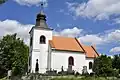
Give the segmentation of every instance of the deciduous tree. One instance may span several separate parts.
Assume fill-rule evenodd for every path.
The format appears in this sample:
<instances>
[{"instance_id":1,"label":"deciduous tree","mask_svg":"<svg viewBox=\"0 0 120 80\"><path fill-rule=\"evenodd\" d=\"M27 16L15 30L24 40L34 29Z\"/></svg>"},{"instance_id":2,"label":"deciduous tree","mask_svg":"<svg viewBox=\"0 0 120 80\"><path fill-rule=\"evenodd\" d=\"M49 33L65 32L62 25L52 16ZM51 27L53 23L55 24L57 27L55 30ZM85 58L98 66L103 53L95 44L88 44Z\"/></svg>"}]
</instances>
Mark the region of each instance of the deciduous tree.
<instances>
[{"instance_id":1,"label":"deciduous tree","mask_svg":"<svg viewBox=\"0 0 120 80\"><path fill-rule=\"evenodd\" d=\"M12 34L14 35L8 35L3 37L0 41L0 75L5 76L6 76L7 72L7 71L12 69L15 76L16 75L24 73L27 67L28 55L29 50L27 49L29 49L27 45L23 42L24 41L19 39L21 38L17 38L16 35L17 34Z\"/></svg>"},{"instance_id":2,"label":"deciduous tree","mask_svg":"<svg viewBox=\"0 0 120 80\"><path fill-rule=\"evenodd\" d=\"M101 55L101 56L95 59L94 62L93 71L94 71L96 75L101 76L108 76L112 75L113 70L112 67L112 59L111 58L106 56L107 55Z\"/></svg>"},{"instance_id":3,"label":"deciduous tree","mask_svg":"<svg viewBox=\"0 0 120 80\"><path fill-rule=\"evenodd\" d=\"M6 2L8 0L0 0L0 4L2 4Z\"/></svg>"}]
</instances>

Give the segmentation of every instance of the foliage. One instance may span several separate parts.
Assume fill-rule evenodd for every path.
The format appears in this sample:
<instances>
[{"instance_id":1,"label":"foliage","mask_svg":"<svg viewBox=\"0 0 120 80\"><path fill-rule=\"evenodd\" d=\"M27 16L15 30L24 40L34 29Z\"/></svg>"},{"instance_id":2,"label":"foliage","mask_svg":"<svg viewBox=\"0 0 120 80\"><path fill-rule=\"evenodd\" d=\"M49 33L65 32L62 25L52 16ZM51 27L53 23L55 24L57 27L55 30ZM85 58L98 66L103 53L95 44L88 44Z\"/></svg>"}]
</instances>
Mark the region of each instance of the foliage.
<instances>
[{"instance_id":1,"label":"foliage","mask_svg":"<svg viewBox=\"0 0 120 80\"><path fill-rule=\"evenodd\" d=\"M60 78L53 78L50 80L114 80L112 79L114 78L108 79L107 79L103 77L71 77L73 78L69 77L71 78L67 77L64 77ZM115 80L117 80L117 79L113 79Z\"/></svg>"},{"instance_id":2,"label":"foliage","mask_svg":"<svg viewBox=\"0 0 120 80\"><path fill-rule=\"evenodd\" d=\"M14 71L13 72L13 75L16 75L24 73L27 67L28 52L29 50L27 49L29 49L27 45L24 44L23 40L20 40L20 38L18 38L17 39L16 34L12 34L14 35L9 35L2 37L4 38L0 40L0 75L1 75L0 77L3 77L7 75L7 71L10 70Z\"/></svg>"},{"instance_id":3,"label":"foliage","mask_svg":"<svg viewBox=\"0 0 120 80\"><path fill-rule=\"evenodd\" d=\"M0 0L0 4L2 4L6 2L8 0Z\"/></svg>"},{"instance_id":4,"label":"foliage","mask_svg":"<svg viewBox=\"0 0 120 80\"><path fill-rule=\"evenodd\" d=\"M101 55L101 56L97 58L94 60L93 71L94 71L96 75L103 76L112 76L113 69L112 66L112 59L111 58L106 56L107 55Z\"/></svg>"},{"instance_id":5,"label":"foliage","mask_svg":"<svg viewBox=\"0 0 120 80\"><path fill-rule=\"evenodd\" d=\"M3 77L5 78L0 79L1 80L7 80L7 77Z\"/></svg>"},{"instance_id":6,"label":"foliage","mask_svg":"<svg viewBox=\"0 0 120 80\"><path fill-rule=\"evenodd\" d=\"M112 67L115 69L120 69L120 55L114 55L114 57L112 63Z\"/></svg>"}]
</instances>

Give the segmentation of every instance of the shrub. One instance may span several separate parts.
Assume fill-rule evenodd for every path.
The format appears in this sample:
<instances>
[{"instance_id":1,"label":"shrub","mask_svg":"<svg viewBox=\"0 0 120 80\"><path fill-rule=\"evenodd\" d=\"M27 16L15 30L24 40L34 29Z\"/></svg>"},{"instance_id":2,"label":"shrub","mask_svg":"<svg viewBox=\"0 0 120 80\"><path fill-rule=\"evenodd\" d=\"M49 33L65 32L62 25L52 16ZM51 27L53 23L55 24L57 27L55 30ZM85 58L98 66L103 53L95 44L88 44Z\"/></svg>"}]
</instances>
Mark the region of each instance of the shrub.
<instances>
[{"instance_id":1,"label":"shrub","mask_svg":"<svg viewBox=\"0 0 120 80\"><path fill-rule=\"evenodd\" d=\"M90 76L95 76L95 74L96 73L92 72L91 71Z\"/></svg>"},{"instance_id":2,"label":"shrub","mask_svg":"<svg viewBox=\"0 0 120 80\"><path fill-rule=\"evenodd\" d=\"M75 74L75 78L76 77L81 74L78 72L76 72Z\"/></svg>"}]
</instances>

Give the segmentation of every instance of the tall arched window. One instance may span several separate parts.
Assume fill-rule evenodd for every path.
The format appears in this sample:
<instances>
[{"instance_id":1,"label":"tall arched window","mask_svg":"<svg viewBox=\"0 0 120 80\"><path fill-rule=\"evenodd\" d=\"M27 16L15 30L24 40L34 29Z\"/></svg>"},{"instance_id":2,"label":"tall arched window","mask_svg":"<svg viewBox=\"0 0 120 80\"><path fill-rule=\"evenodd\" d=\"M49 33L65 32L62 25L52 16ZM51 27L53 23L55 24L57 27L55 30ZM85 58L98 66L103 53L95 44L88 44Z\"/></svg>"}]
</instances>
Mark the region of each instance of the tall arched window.
<instances>
[{"instance_id":1,"label":"tall arched window","mask_svg":"<svg viewBox=\"0 0 120 80\"><path fill-rule=\"evenodd\" d=\"M40 37L40 44L45 44L46 43L46 39L44 35L43 35L41 36Z\"/></svg>"},{"instance_id":2,"label":"tall arched window","mask_svg":"<svg viewBox=\"0 0 120 80\"><path fill-rule=\"evenodd\" d=\"M31 56L29 56L29 66L31 66Z\"/></svg>"},{"instance_id":3,"label":"tall arched window","mask_svg":"<svg viewBox=\"0 0 120 80\"><path fill-rule=\"evenodd\" d=\"M74 63L74 59L71 55L68 60L68 65L72 65L73 67Z\"/></svg>"},{"instance_id":4,"label":"tall arched window","mask_svg":"<svg viewBox=\"0 0 120 80\"><path fill-rule=\"evenodd\" d=\"M92 69L92 62L89 62L89 69Z\"/></svg>"},{"instance_id":5,"label":"tall arched window","mask_svg":"<svg viewBox=\"0 0 120 80\"><path fill-rule=\"evenodd\" d=\"M30 46L32 46L33 38L31 36L30 41Z\"/></svg>"}]
</instances>

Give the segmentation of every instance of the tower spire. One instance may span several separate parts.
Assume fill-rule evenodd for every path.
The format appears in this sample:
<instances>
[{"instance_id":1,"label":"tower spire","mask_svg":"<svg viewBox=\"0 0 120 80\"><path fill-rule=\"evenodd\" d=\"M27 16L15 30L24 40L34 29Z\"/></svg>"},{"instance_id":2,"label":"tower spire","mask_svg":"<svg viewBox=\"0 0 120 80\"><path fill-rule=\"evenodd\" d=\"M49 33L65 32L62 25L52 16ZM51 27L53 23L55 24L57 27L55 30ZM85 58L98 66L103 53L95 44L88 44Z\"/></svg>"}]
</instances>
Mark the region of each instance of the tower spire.
<instances>
[{"instance_id":1,"label":"tower spire","mask_svg":"<svg viewBox=\"0 0 120 80\"><path fill-rule=\"evenodd\" d=\"M42 0L41 5L41 9L39 13L37 15L36 23L36 27L43 28L48 28L46 21L46 16L43 10L44 8L44 2Z\"/></svg>"},{"instance_id":2,"label":"tower spire","mask_svg":"<svg viewBox=\"0 0 120 80\"><path fill-rule=\"evenodd\" d=\"M41 12L44 13L44 2L42 0L41 5L41 7L40 14Z\"/></svg>"}]
</instances>

